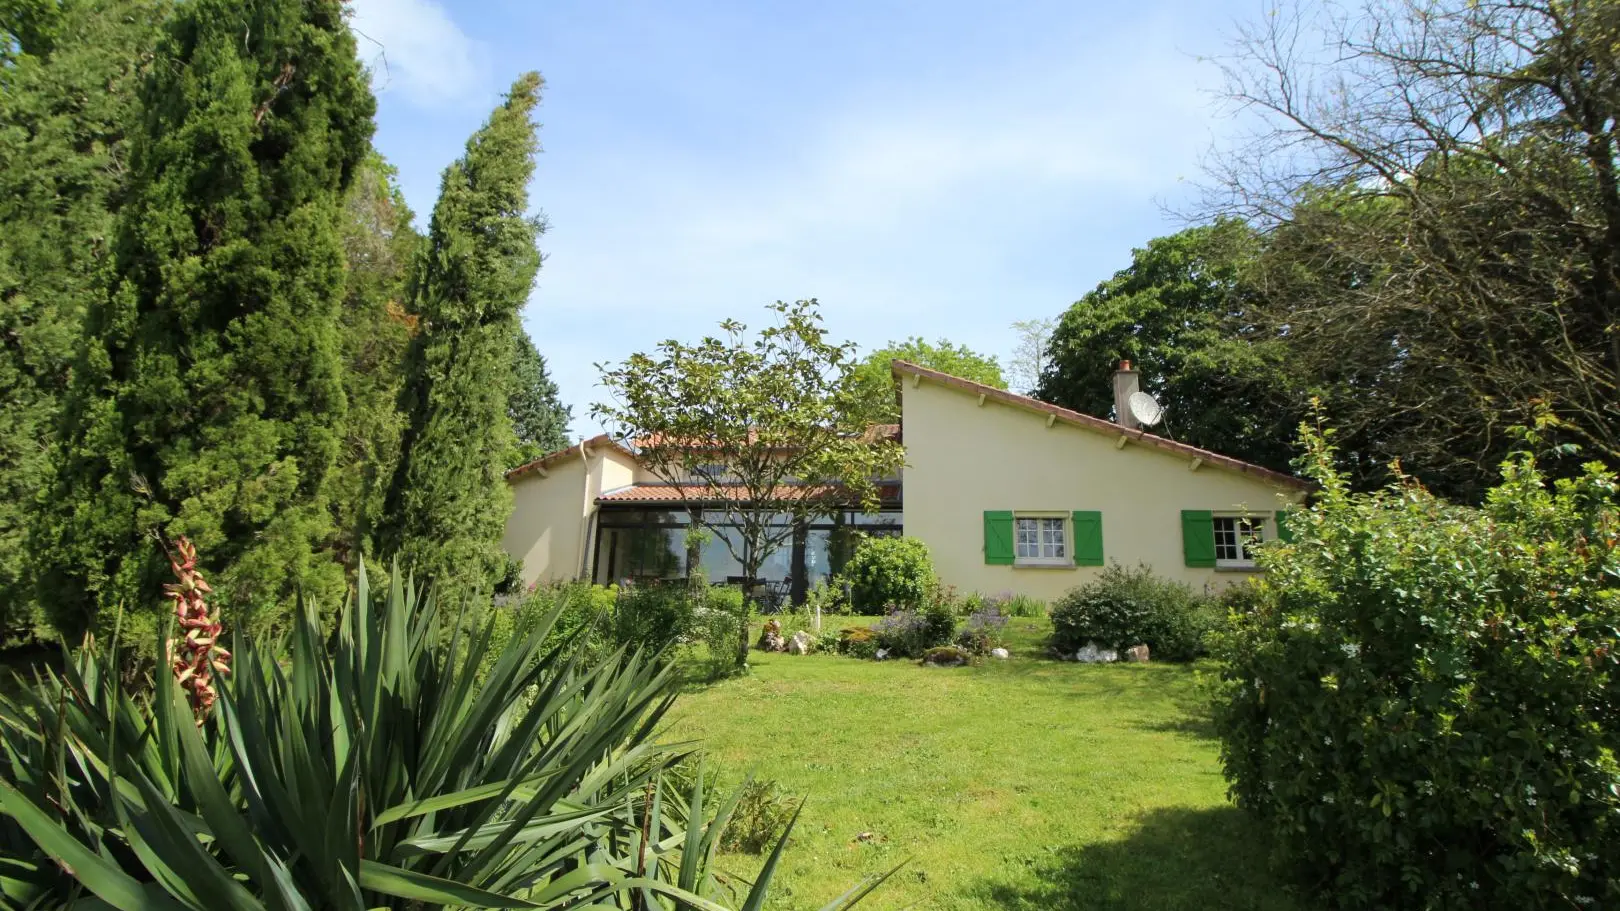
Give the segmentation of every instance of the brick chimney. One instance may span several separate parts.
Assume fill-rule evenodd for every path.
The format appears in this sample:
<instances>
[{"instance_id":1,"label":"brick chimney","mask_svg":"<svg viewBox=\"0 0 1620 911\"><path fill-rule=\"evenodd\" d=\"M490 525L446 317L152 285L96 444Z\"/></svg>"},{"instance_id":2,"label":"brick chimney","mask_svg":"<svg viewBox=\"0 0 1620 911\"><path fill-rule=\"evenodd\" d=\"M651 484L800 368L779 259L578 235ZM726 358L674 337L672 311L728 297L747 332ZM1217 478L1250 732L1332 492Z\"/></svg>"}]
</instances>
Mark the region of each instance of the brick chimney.
<instances>
[{"instance_id":1,"label":"brick chimney","mask_svg":"<svg viewBox=\"0 0 1620 911\"><path fill-rule=\"evenodd\" d=\"M1114 375L1113 384L1116 422L1129 431L1138 429L1138 424L1129 407L1129 397L1140 390L1139 375L1133 368L1130 361L1122 360Z\"/></svg>"}]
</instances>

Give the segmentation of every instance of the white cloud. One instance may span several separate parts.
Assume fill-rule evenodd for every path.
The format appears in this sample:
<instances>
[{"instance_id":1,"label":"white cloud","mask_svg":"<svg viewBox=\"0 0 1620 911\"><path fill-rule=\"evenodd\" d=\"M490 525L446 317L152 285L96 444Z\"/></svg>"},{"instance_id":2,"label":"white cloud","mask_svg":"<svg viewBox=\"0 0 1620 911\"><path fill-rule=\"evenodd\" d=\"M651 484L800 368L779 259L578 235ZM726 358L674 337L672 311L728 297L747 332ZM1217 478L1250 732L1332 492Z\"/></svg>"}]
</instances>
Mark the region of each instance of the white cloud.
<instances>
[{"instance_id":1,"label":"white cloud","mask_svg":"<svg viewBox=\"0 0 1620 911\"><path fill-rule=\"evenodd\" d=\"M367 62L373 73L374 89L380 93L398 91L420 106L444 105L475 94L486 80L481 48L461 30L436 0L354 0L351 27L356 34L361 59Z\"/></svg>"}]
</instances>

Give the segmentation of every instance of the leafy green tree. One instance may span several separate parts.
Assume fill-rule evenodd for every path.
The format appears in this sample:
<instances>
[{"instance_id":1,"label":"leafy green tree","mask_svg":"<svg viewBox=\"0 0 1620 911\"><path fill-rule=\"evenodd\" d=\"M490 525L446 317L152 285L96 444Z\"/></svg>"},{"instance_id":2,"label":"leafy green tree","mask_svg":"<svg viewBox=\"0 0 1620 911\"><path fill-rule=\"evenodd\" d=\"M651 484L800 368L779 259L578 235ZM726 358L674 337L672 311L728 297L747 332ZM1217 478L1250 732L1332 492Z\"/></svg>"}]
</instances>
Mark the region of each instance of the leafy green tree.
<instances>
[{"instance_id":1,"label":"leafy green tree","mask_svg":"<svg viewBox=\"0 0 1620 911\"><path fill-rule=\"evenodd\" d=\"M125 131L135 105L136 86L148 70L168 0L67 0L59 3L0 3L0 134L0 633L25 633L36 621L34 584L28 572L26 539L37 509L36 497L50 482L56 467L54 443L74 349L88 304L104 287L114 215L127 187L128 144Z\"/></svg>"},{"instance_id":2,"label":"leafy green tree","mask_svg":"<svg viewBox=\"0 0 1620 911\"><path fill-rule=\"evenodd\" d=\"M337 322L344 281L340 223L343 195L368 150L374 107L339 0L193 0L177 7L140 95L141 119L132 141L130 197L120 211L108 295L91 302L67 408L66 452L51 499L50 523L40 527L46 609L65 631L110 625L118 607L140 622L123 624L143 644L158 613L162 558L150 535L187 535L208 555L219 602L237 624L262 629L302 590L326 604L340 600L344 573L329 551L334 532L325 490L341 445L344 400Z\"/></svg>"},{"instance_id":3,"label":"leafy green tree","mask_svg":"<svg viewBox=\"0 0 1620 911\"><path fill-rule=\"evenodd\" d=\"M857 375L853 344L828 342L814 299L768 306L780 321L749 337L746 325L732 319L721 323L722 337L709 336L693 346L671 339L658 344L656 354L636 353L620 365L603 368L603 383L616 401L592 406L592 415L622 438L637 441L643 466L673 487L689 508L694 524L710 530L743 568L744 578L755 579L765 558L811 520L858 505L871 509L879 505L876 480L899 470L904 457L898 441L870 432L879 406ZM745 668L749 644L746 600L739 617L736 668Z\"/></svg>"},{"instance_id":4,"label":"leafy green tree","mask_svg":"<svg viewBox=\"0 0 1620 911\"><path fill-rule=\"evenodd\" d=\"M1143 390L1155 396L1167 409L1168 431L1178 440L1279 470L1288 470L1292 452L1292 435L1306 402L1286 372L1286 351L1276 336L1255 330L1249 311L1252 293L1241 279L1245 265L1259 249L1259 237L1242 222L1228 220L1152 240L1145 248L1134 251L1132 264L1084 296L1065 312L1048 342L1049 359L1036 395L1043 400L1092 415L1110 416L1114 405L1112 377L1121 360L1130 360L1140 372Z\"/></svg>"},{"instance_id":5,"label":"leafy green tree","mask_svg":"<svg viewBox=\"0 0 1620 911\"><path fill-rule=\"evenodd\" d=\"M1241 33L1226 63L1231 98L1256 117L1250 142L1233 144L1217 162L1210 210L1243 216L1278 238L1268 275L1267 322L1287 328L1308 376L1333 379L1344 363L1359 364L1380 381L1371 394L1350 385L1331 407L1335 422L1357 430L1379 451L1402 455L1407 471L1456 495L1481 498L1514 440L1510 431L1552 408L1555 441L1582 446L1584 456L1549 459L1550 473L1576 475L1588 455L1620 467L1620 156L1614 124L1620 119L1620 19L1611 0L1435 0L1428 2L1345 4L1283 2Z\"/></svg>"},{"instance_id":6,"label":"leafy green tree","mask_svg":"<svg viewBox=\"0 0 1620 911\"><path fill-rule=\"evenodd\" d=\"M513 389L514 349L521 334L519 317L541 262L536 243L544 224L527 214L529 184L539 143L531 114L539 101L542 81L535 72L516 80L505 100L467 144L464 156L446 169L413 289L412 313L421 320L408 355L401 405L408 419L400 459L388 492L378 543L421 577L433 580L440 590L474 598L489 592L507 571L508 562L499 545L512 499L502 477L515 444L508 403Z\"/></svg>"},{"instance_id":7,"label":"leafy green tree","mask_svg":"<svg viewBox=\"0 0 1620 911\"><path fill-rule=\"evenodd\" d=\"M527 334L520 331L515 337L514 384L508 405L508 412L512 422L516 444L514 455L507 460L508 467L514 467L565 447L568 443L568 430L572 410L561 402L557 385L548 374L545 360Z\"/></svg>"},{"instance_id":8,"label":"leafy green tree","mask_svg":"<svg viewBox=\"0 0 1620 911\"><path fill-rule=\"evenodd\" d=\"M893 342L868 354L854 367L854 377L865 395L871 399L870 412L881 422L897 422L900 418L898 387L891 370L891 361L898 359L1000 389L1007 389L1007 384L997 358L977 353L966 347L941 339L935 343L926 342L920 336Z\"/></svg>"},{"instance_id":9,"label":"leafy green tree","mask_svg":"<svg viewBox=\"0 0 1620 911\"><path fill-rule=\"evenodd\" d=\"M418 320L406 310L411 270L422 239L412 226L413 216L397 184L397 171L374 151L365 162L346 196L342 232L347 278L339 325L347 413L344 425L341 457L333 475L330 498L338 536L338 547L345 564L353 568L360 554L373 552L372 527L382 512L384 498L398 460L405 419L398 406L406 354Z\"/></svg>"}]
</instances>

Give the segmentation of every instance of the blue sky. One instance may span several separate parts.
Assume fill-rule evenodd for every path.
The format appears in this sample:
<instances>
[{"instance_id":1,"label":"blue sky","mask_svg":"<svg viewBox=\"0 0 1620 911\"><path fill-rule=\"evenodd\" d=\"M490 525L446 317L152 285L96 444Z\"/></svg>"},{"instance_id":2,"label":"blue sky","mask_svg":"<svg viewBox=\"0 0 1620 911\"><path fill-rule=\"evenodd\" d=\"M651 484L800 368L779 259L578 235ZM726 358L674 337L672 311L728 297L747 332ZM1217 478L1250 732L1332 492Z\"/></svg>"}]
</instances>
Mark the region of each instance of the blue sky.
<instances>
[{"instance_id":1,"label":"blue sky","mask_svg":"<svg viewBox=\"0 0 1620 911\"><path fill-rule=\"evenodd\" d=\"M546 259L523 319L575 413L575 434L596 432L586 407L601 396L593 363L615 361L670 336L695 340L727 316L757 323L771 300L819 297L830 331L869 348L910 335L948 339L1008 359L1015 320L1054 316L1128 262L1131 248L1181 225L1166 209L1188 200L1205 153L1231 130L1229 115L1214 96L1220 73L1197 57L1222 52L1235 20L1263 14L1257 0L1169 0L990 3L922 2L721 3L354 0L362 54L372 65L380 102L376 144L400 171L404 192L424 227L443 170L518 72L537 68L547 80L533 205L551 224L541 243Z\"/></svg>"}]
</instances>

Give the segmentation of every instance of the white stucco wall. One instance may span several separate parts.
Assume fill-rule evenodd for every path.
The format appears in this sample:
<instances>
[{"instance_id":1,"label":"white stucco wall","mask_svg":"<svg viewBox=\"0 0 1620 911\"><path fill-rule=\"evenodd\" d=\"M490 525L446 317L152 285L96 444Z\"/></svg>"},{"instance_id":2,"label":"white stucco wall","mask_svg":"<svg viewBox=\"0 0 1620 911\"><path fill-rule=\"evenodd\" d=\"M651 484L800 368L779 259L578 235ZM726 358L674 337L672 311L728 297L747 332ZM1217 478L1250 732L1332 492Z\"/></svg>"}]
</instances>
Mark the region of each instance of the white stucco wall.
<instances>
[{"instance_id":1,"label":"white stucco wall","mask_svg":"<svg viewBox=\"0 0 1620 911\"><path fill-rule=\"evenodd\" d=\"M638 482L639 469L633 459L612 447L587 447L588 457L584 457L577 446L547 466L545 476L532 471L510 482L515 502L501 543L505 552L523 562L523 584L569 581L590 573L597 497L604 493Z\"/></svg>"},{"instance_id":2,"label":"white stucco wall","mask_svg":"<svg viewBox=\"0 0 1620 911\"><path fill-rule=\"evenodd\" d=\"M942 580L961 590L991 594L1010 590L1050 600L1101 572L1097 567L1036 568L985 564L983 549L984 511L1101 511L1105 561L1131 565L1148 562L1159 574L1216 590L1250 574L1185 566L1181 527L1181 510L1276 512L1286 498L1298 499L1298 492L1253 476L1208 465L1190 472L1191 459L1134 443L1116 450L1116 437L1059 421L1049 426L1046 415L991 400L925 379L916 387L908 375L902 385L903 430L907 464L903 474L905 532L928 543ZM1264 536L1275 537L1275 525L1268 519Z\"/></svg>"},{"instance_id":3,"label":"white stucco wall","mask_svg":"<svg viewBox=\"0 0 1620 911\"><path fill-rule=\"evenodd\" d=\"M524 585L573 579L578 570L581 540L580 527L584 515L585 465L576 452L573 457L548 467L546 477L531 472L510 482L514 498L513 509L507 523L502 545L507 554L522 561Z\"/></svg>"}]
</instances>

